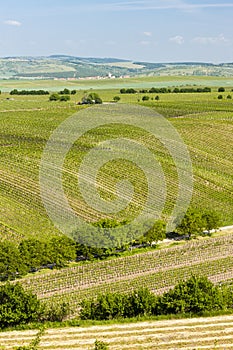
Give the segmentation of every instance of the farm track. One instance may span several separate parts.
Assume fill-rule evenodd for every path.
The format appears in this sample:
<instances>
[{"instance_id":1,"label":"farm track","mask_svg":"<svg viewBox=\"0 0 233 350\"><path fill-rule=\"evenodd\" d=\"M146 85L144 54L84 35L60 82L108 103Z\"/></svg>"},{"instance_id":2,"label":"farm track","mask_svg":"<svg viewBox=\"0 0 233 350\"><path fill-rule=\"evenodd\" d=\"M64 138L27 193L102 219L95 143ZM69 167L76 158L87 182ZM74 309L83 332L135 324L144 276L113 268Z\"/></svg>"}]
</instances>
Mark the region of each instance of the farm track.
<instances>
[{"instance_id":1,"label":"farm track","mask_svg":"<svg viewBox=\"0 0 233 350\"><path fill-rule=\"evenodd\" d=\"M109 344L109 350L122 349L137 350L141 349L156 350L165 349L176 350L206 349L210 350L217 349L233 349L232 339L233 337L233 315L229 316L225 316L161 321L151 321L123 324L115 324L99 326L81 327L74 327L55 329L47 329L41 339L39 349L47 350L87 350L94 349L94 343L96 339L103 341ZM37 335L37 330L29 330L27 331L20 331L4 332L0 333L0 344L6 349L13 350L13 347L27 345Z\"/></svg>"}]
</instances>

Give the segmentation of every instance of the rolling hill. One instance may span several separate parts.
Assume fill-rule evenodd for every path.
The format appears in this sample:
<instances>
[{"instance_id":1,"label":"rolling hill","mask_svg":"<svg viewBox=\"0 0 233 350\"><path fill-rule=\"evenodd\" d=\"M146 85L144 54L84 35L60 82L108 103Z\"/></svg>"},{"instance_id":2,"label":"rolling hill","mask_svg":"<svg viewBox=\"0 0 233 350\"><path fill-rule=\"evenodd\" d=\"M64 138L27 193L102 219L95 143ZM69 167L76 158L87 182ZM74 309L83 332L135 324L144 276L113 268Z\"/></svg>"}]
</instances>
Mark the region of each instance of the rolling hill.
<instances>
[{"instance_id":1,"label":"rolling hill","mask_svg":"<svg viewBox=\"0 0 233 350\"><path fill-rule=\"evenodd\" d=\"M115 58L91 58L77 57L62 55L53 55L48 57L8 57L0 58L0 79L75 79L89 77L113 77L147 75L151 76L155 75L183 75L206 76L233 76L233 63L227 63L217 64L192 62L168 63L163 63L141 62L126 60Z\"/></svg>"}]
</instances>

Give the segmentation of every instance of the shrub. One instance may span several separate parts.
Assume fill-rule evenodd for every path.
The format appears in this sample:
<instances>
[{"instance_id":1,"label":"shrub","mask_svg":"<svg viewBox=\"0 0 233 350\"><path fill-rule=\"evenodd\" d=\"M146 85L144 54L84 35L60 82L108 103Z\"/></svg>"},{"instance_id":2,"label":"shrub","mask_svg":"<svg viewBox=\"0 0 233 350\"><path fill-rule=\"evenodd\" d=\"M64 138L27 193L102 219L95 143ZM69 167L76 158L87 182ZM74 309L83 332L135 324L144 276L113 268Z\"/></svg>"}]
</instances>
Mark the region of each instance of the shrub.
<instances>
[{"instance_id":1,"label":"shrub","mask_svg":"<svg viewBox=\"0 0 233 350\"><path fill-rule=\"evenodd\" d=\"M58 93L54 93L50 95L49 100L50 101L59 101L60 99L60 97Z\"/></svg>"},{"instance_id":2,"label":"shrub","mask_svg":"<svg viewBox=\"0 0 233 350\"><path fill-rule=\"evenodd\" d=\"M63 95L60 97L60 101L69 101L70 100L70 96L68 95Z\"/></svg>"},{"instance_id":3,"label":"shrub","mask_svg":"<svg viewBox=\"0 0 233 350\"><path fill-rule=\"evenodd\" d=\"M117 102L120 101L120 97L118 96L114 96L113 99L113 101Z\"/></svg>"},{"instance_id":4,"label":"shrub","mask_svg":"<svg viewBox=\"0 0 233 350\"><path fill-rule=\"evenodd\" d=\"M219 287L215 287L213 283L209 281L207 277L201 277L193 276L186 281L182 281L177 284L175 288L163 294L160 298L155 313L164 315L168 314L187 313L198 314L202 312L207 311L220 310L225 308L225 304L223 296Z\"/></svg>"},{"instance_id":5,"label":"shrub","mask_svg":"<svg viewBox=\"0 0 233 350\"><path fill-rule=\"evenodd\" d=\"M11 284L9 282L4 285L0 286L0 298L1 302L0 307L0 328L5 328L11 326L15 326L20 324L24 324L38 319L38 313L40 309L40 303L36 296L29 292L25 292L23 288L19 283Z\"/></svg>"},{"instance_id":6,"label":"shrub","mask_svg":"<svg viewBox=\"0 0 233 350\"><path fill-rule=\"evenodd\" d=\"M108 344L102 341L100 341L96 340L94 346L95 344L95 346L94 350L108 350Z\"/></svg>"}]
</instances>

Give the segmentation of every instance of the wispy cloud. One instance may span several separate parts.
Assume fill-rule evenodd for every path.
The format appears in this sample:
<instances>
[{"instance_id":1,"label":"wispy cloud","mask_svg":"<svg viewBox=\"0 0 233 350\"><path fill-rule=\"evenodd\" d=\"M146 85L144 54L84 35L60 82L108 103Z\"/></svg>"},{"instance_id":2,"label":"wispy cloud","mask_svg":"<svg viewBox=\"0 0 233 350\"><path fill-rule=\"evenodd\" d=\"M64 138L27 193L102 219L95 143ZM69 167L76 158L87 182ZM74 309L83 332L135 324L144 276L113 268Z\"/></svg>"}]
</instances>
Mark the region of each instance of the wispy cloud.
<instances>
[{"instance_id":1,"label":"wispy cloud","mask_svg":"<svg viewBox=\"0 0 233 350\"><path fill-rule=\"evenodd\" d=\"M4 24L11 26L15 26L18 27L22 25L22 23L16 20L7 20L3 22L5 23Z\"/></svg>"},{"instance_id":2,"label":"wispy cloud","mask_svg":"<svg viewBox=\"0 0 233 350\"><path fill-rule=\"evenodd\" d=\"M221 34L215 37L207 37L203 36L195 37L192 41L196 43L205 45L210 44L228 43L229 43L229 39L228 39L222 34Z\"/></svg>"},{"instance_id":3,"label":"wispy cloud","mask_svg":"<svg viewBox=\"0 0 233 350\"><path fill-rule=\"evenodd\" d=\"M178 0L148 0L144 1L138 0L140 1L126 1L111 3L100 3L96 6L100 8L99 9L107 11L116 11L139 10L166 10L175 9L185 11L190 11L198 9L223 8L233 8L233 3L213 3L215 2L209 3L191 4L184 1Z\"/></svg>"},{"instance_id":4,"label":"wispy cloud","mask_svg":"<svg viewBox=\"0 0 233 350\"><path fill-rule=\"evenodd\" d=\"M152 36L152 32L146 31L142 33L144 34L144 35L148 37L151 37Z\"/></svg>"},{"instance_id":5,"label":"wispy cloud","mask_svg":"<svg viewBox=\"0 0 233 350\"><path fill-rule=\"evenodd\" d=\"M184 39L183 36L179 35L172 37L168 40L175 43L179 45L182 45L184 43Z\"/></svg>"}]
</instances>

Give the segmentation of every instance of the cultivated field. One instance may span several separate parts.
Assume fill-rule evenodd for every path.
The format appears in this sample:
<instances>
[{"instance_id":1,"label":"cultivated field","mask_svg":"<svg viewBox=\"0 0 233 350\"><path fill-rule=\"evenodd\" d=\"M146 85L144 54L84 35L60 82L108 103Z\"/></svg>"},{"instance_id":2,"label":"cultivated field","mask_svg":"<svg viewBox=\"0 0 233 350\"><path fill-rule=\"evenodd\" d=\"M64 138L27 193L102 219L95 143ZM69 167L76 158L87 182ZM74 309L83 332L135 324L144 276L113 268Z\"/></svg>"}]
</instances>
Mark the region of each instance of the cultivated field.
<instances>
[{"instance_id":1,"label":"cultivated field","mask_svg":"<svg viewBox=\"0 0 233 350\"><path fill-rule=\"evenodd\" d=\"M122 349L132 350L147 349L155 350L158 349L183 350L206 349L210 350L219 349L233 349L232 339L233 337L233 316L223 316L219 317L202 318L178 320L158 321L152 321L122 324L116 324L100 326L63 328L61 329L47 329L41 339L40 345L38 349L49 350L93 350L94 346L95 340L103 341L109 344L109 350ZM3 349L12 349L16 346L28 345L38 332L34 330L27 331L17 331L0 333L0 342Z\"/></svg>"},{"instance_id":2,"label":"cultivated field","mask_svg":"<svg viewBox=\"0 0 233 350\"><path fill-rule=\"evenodd\" d=\"M141 76L133 78L101 79L87 80L89 79L70 80L66 81L62 80L13 80L0 80L0 91L8 92L14 88L21 89L46 89L55 91L66 87L79 90L98 89L98 90L107 89L107 90L134 87L135 88L149 88L154 86L159 87L194 86L192 85L217 87L221 86L228 87L233 87L233 78L229 77L222 77L184 76L140 77Z\"/></svg>"},{"instance_id":3,"label":"cultivated field","mask_svg":"<svg viewBox=\"0 0 233 350\"><path fill-rule=\"evenodd\" d=\"M224 78L204 78L169 77L140 79L89 82L37 81L17 82L3 81L0 90L44 88L51 90L59 90L65 87L81 89L67 102L48 102L48 96L12 96L4 92L0 96L1 159L0 166L0 230L1 238L17 242L30 236L45 238L59 233L48 217L41 201L39 179L40 162L43 150L50 135L59 124L74 113L80 111L84 107L77 105L90 86L97 89L104 102L109 104L117 94L121 99L119 103L138 104L152 108L165 116L178 131L188 148L192 160L194 184L191 205L204 209L214 209L222 215L223 225L233 225L233 194L232 190L233 164L232 158L233 110L232 100L226 98L228 94L232 94L233 80ZM168 248L158 249L145 253L98 262L77 264L61 270L40 272L26 277L21 280L25 289L33 291L42 300L52 302L69 301L72 312L71 317L78 315L81 300L108 291L127 292L140 287L147 287L159 295L173 286L180 280L188 278L193 273L207 276L215 283L233 283L233 238L232 231L209 238L202 238L184 243L172 242ZM90 328L74 328L47 330L42 338L40 349L63 350L94 349L94 339L107 341L113 349L232 349L233 316L212 318L172 321L167 321L101 326ZM102 216L86 204L77 188L76 173L85 153L107 138L125 137L138 140L156 155L162 166L166 179L168 197L163 212L163 218L169 217L177 195L178 179L174 163L167 149L141 130L131 129L126 127L106 125L86 134L80 141L76 142L68 154L63 168L63 180L64 188L70 204L77 214L89 221L99 220ZM109 167L103 167L98 178L101 196L113 200L116 182L126 173L133 184L136 193L133 204L115 218L119 220L136 216L146 194L146 183L142 173L135 167L123 162L117 162ZM159 94L159 101L141 102L143 94L121 95L118 88L127 87L175 86L195 84L205 86L214 86L213 93L186 94ZM0 345L4 348L12 350L14 346L28 344L37 331L16 332L0 333ZM223 93L223 100L218 100L217 86L227 86L227 91Z\"/></svg>"},{"instance_id":4,"label":"cultivated field","mask_svg":"<svg viewBox=\"0 0 233 350\"><path fill-rule=\"evenodd\" d=\"M86 92L80 91L68 102L49 102L47 96L14 96L12 100L6 100L10 96L3 93L0 97L1 157L0 170L0 194L1 198L0 219L0 230L3 238L11 237L17 241L30 235L43 237L59 233L49 219L41 202L39 183L39 173L41 156L47 140L54 129L69 116L83 108L76 104ZM233 169L232 158L233 108L232 100L227 100L226 96L230 93L230 88L224 93L224 100L217 100L218 92L211 93L187 94L160 94L160 101L137 102L144 94L119 95L119 90L102 90L98 92L105 102L111 101L116 94L121 97L120 103L136 103L153 108L163 115L168 117L170 121L176 128L187 145L192 159L194 179L194 189L192 199L192 204L201 208L211 208L222 214L223 226L232 224L233 203L232 184ZM128 128L105 126L90 133L72 148L67 157L64 166L64 187L70 203L74 210L85 219L95 221L100 219L101 215L97 213L84 202L76 186L78 167L87 151L109 137L127 137L142 142L152 152L156 155L162 166L166 176L168 196L163 214L166 218L171 212L177 193L178 180L175 166L167 149L141 131ZM134 217L144 198L147 185L142 173L133 166L129 172L129 165L117 162L109 168L105 167L100 178L101 195L107 198L114 198L115 185L120 176L124 176L127 170L130 179L135 186L136 202L116 219ZM209 85L214 82L210 78ZM193 83L193 77L188 84ZM223 82L219 78L219 84ZM129 84L134 82L133 78Z\"/></svg>"},{"instance_id":5,"label":"cultivated field","mask_svg":"<svg viewBox=\"0 0 233 350\"><path fill-rule=\"evenodd\" d=\"M205 275L214 283L232 283L233 279L233 238L232 231L227 232L229 233L218 235L214 238L204 239L183 243L159 250L98 262L86 263L56 271L38 274L21 279L21 282L25 289L37 294L40 299L52 303L58 303L62 301L70 302L72 317L78 314L81 300L88 297L94 297L100 293L111 292L120 292L124 291L126 293L141 287L147 287L152 290L157 294L161 294L176 285L178 281L189 278L193 274Z\"/></svg>"}]
</instances>

